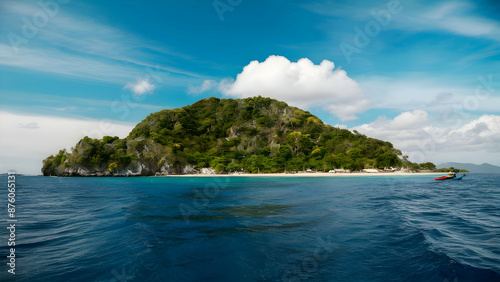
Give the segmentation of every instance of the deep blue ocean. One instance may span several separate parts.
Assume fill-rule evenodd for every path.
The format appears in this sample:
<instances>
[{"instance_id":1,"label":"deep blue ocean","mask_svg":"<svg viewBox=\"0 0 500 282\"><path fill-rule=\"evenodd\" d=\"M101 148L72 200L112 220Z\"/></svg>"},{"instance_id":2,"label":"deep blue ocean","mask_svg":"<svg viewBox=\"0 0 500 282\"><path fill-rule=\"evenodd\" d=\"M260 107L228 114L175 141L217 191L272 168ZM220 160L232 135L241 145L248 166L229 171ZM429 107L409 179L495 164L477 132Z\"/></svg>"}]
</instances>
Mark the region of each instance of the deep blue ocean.
<instances>
[{"instance_id":1,"label":"deep blue ocean","mask_svg":"<svg viewBox=\"0 0 500 282\"><path fill-rule=\"evenodd\" d=\"M460 181L435 181L432 175L310 178L268 177L264 178L224 177L211 178L205 177L70 178L16 176L16 275L9 274L7 262L7 191L1 198L3 204L0 249L3 259L0 275L0 281L440 281L500 281L500 174L469 174Z\"/></svg>"}]
</instances>

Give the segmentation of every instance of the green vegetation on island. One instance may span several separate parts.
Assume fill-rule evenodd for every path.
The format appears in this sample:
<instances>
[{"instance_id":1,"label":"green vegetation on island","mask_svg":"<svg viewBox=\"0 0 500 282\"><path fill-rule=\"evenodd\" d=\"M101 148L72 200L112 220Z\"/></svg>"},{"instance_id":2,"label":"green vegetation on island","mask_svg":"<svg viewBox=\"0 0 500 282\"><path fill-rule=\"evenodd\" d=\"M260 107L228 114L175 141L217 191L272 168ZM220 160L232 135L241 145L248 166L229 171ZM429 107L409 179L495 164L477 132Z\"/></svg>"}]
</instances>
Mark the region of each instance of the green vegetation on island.
<instances>
[{"instance_id":1,"label":"green vegetation on island","mask_svg":"<svg viewBox=\"0 0 500 282\"><path fill-rule=\"evenodd\" d=\"M326 171L336 168L359 170L366 168L407 167L413 166L417 169L436 169L432 163L418 165L410 162L391 143L371 138L359 133L326 125L320 119L308 112L288 105L284 102L258 96L245 99L222 99L214 98L204 99L186 107L170 110L164 110L150 115L136 126L125 139L107 136L100 140L85 137L78 142L71 152L61 150L56 156L51 156L44 160L42 171L44 175L105 175L122 174L126 172L142 175L196 173L205 168L212 168L218 173L241 171L252 173L264 172L271 173L290 171L301 171L305 168L321 171Z\"/></svg>"},{"instance_id":2,"label":"green vegetation on island","mask_svg":"<svg viewBox=\"0 0 500 282\"><path fill-rule=\"evenodd\" d=\"M434 170L434 172L453 172L458 173L458 172L462 173L469 172L468 170L464 169L459 169L452 167L448 168L442 168Z\"/></svg>"}]
</instances>

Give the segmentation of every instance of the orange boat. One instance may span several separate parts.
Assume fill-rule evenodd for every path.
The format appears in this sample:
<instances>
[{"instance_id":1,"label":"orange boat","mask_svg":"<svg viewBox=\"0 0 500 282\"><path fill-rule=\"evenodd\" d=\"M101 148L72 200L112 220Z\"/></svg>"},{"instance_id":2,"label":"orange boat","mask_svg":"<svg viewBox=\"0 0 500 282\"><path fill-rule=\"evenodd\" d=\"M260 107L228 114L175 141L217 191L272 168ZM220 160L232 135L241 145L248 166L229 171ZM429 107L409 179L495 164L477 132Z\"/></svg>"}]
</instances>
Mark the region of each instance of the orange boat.
<instances>
[{"instance_id":1,"label":"orange boat","mask_svg":"<svg viewBox=\"0 0 500 282\"><path fill-rule=\"evenodd\" d=\"M443 176L434 178L436 180L442 180L451 179L447 176Z\"/></svg>"},{"instance_id":2,"label":"orange boat","mask_svg":"<svg viewBox=\"0 0 500 282\"><path fill-rule=\"evenodd\" d=\"M455 180L461 180L465 174L461 175L463 176L457 177L456 174L453 172L449 172L447 176L443 176L434 178L436 180L446 180L450 179Z\"/></svg>"}]
</instances>

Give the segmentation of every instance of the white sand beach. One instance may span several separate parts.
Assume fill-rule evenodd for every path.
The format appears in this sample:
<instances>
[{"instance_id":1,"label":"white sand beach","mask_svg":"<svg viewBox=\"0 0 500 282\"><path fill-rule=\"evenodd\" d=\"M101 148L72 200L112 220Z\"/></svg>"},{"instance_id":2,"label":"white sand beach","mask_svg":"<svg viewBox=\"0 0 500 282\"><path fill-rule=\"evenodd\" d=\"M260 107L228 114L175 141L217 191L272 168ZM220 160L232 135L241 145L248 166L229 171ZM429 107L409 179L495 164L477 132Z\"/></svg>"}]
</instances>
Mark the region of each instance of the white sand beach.
<instances>
[{"instance_id":1,"label":"white sand beach","mask_svg":"<svg viewBox=\"0 0 500 282\"><path fill-rule=\"evenodd\" d=\"M299 172L297 173L264 173L256 174L242 173L220 174L198 174L178 175L174 175L156 176L159 177L347 177L370 176L406 176L429 175L435 176L438 175L444 175L447 173L439 172L423 172L419 173L401 172L386 172L372 173L362 172L340 173L311 172Z\"/></svg>"}]
</instances>

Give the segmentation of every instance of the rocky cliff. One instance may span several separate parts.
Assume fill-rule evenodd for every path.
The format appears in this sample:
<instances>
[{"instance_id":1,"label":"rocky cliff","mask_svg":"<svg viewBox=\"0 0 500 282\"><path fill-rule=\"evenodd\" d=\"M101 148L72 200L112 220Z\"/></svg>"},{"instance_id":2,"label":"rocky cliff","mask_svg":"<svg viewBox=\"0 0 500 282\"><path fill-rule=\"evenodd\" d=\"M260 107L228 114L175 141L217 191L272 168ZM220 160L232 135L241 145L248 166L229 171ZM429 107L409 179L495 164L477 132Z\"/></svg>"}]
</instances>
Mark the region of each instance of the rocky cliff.
<instances>
[{"instance_id":1,"label":"rocky cliff","mask_svg":"<svg viewBox=\"0 0 500 282\"><path fill-rule=\"evenodd\" d=\"M355 132L326 125L318 118L306 111L290 106L283 102L262 97L243 99L222 99L214 98L204 99L185 107L172 110L165 110L149 115L132 130L128 137L123 139L107 136L102 139L94 139L85 137L77 143L72 152L61 151L44 160L42 169L43 175L70 176L140 176L209 173L224 173L234 171L243 171L251 173L292 171L308 168L321 171L336 168L359 170L366 168L379 168L401 166L400 151L393 148L391 143L371 138Z\"/></svg>"}]
</instances>

